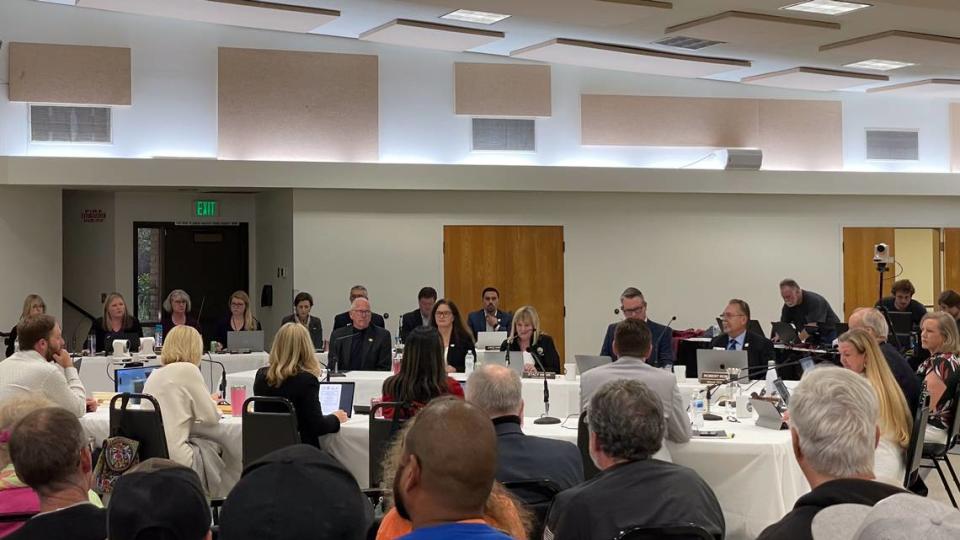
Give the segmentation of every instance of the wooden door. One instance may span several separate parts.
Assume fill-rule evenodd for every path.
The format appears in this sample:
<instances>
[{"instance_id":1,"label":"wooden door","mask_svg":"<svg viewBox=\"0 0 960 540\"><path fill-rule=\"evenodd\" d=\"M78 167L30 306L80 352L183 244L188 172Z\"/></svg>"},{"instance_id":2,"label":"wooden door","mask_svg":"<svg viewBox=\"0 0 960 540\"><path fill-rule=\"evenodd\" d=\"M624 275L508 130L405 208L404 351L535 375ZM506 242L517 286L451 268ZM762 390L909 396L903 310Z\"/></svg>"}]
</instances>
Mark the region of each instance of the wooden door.
<instances>
[{"instance_id":1,"label":"wooden door","mask_svg":"<svg viewBox=\"0 0 960 540\"><path fill-rule=\"evenodd\" d=\"M490 285L500 290L500 310L511 312L524 305L533 305L541 318L541 331L550 335L556 342L562 365L565 361L564 350L564 247L562 226L444 226L444 296L456 303L465 318L467 313L482 308L481 291Z\"/></svg>"},{"instance_id":2,"label":"wooden door","mask_svg":"<svg viewBox=\"0 0 960 540\"><path fill-rule=\"evenodd\" d=\"M876 266L873 262L874 246L879 243L886 243L889 247L889 256L895 256L895 228L843 228L844 319L848 319L851 313L858 307L873 307L878 300L880 280ZM895 265L891 264L884 273L883 294L888 296L895 270Z\"/></svg>"},{"instance_id":3,"label":"wooden door","mask_svg":"<svg viewBox=\"0 0 960 540\"><path fill-rule=\"evenodd\" d=\"M949 290L960 291L960 229L952 228L943 229L944 237L942 256L943 260L943 290Z\"/></svg>"}]
</instances>

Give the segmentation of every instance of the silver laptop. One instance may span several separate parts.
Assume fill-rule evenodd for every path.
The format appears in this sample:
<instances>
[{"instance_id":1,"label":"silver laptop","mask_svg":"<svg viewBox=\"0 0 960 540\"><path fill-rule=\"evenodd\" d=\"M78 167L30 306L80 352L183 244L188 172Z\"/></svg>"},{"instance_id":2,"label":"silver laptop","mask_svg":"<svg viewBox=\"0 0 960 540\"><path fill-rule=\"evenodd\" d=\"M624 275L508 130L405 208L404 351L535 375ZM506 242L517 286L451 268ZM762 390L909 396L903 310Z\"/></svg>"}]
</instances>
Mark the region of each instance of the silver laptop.
<instances>
[{"instance_id":1,"label":"silver laptop","mask_svg":"<svg viewBox=\"0 0 960 540\"><path fill-rule=\"evenodd\" d=\"M721 350L701 349L697 351L697 374L698 378L702 377L703 372L724 372L729 368L739 368L742 370L746 370L748 366L748 355L747 351L733 351Z\"/></svg>"},{"instance_id":2,"label":"silver laptop","mask_svg":"<svg viewBox=\"0 0 960 540\"><path fill-rule=\"evenodd\" d=\"M477 337L476 348L486 350L486 349L499 350L502 344L507 338L507 332L479 332Z\"/></svg>"},{"instance_id":3,"label":"silver laptop","mask_svg":"<svg viewBox=\"0 0 960 540\"><path fill-rule=\"evenodd\" d=\"M612 363L612 358L608 356L578 355L575 355L575 360L579 374L581 375L593 368Z\"/></svg>"},{"instance_id":4,"label":"silver laptop","mask_svg":"<svg viewBox=\"0 0 960 540\"><path fill-rule=\"evenodd\" d=\"M238 332L230 331L227 335L227 351L232 352L259 352L264 351L264 331L244 331Z\"/></svg>"},{"instance_id":5,"label":"silver laptop","mask_svg":"<svg viewBox=\"0 0 960 540\"><path fill-rule=\"evenodd\" d=\"M485 352L482 356L484 364L495 364L503 366L506 366L506 351L498 351L494 352ZM523 353L518 351L510 351L510 368L522 377L524 361Z\"/></svg>"}]
</instances>

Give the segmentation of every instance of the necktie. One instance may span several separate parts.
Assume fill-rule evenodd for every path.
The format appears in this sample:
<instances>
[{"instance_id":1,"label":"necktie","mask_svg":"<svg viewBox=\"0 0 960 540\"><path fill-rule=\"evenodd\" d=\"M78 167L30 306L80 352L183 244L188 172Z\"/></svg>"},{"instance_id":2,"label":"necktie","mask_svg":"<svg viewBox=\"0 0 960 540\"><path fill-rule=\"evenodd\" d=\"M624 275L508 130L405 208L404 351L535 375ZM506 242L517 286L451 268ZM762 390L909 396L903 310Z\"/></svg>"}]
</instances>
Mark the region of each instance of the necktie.
<instances>
[{"instance_id":1,"label":"necktie","mask_svg":"<svg viewBox=\"0 0 960 540\"><path fill-rule=\"evenodd\" d=\"M737 341L733 339L730 339L727 346L727 350L732 351L736 351L737 349Z\"/></svg>"}]
</instances>

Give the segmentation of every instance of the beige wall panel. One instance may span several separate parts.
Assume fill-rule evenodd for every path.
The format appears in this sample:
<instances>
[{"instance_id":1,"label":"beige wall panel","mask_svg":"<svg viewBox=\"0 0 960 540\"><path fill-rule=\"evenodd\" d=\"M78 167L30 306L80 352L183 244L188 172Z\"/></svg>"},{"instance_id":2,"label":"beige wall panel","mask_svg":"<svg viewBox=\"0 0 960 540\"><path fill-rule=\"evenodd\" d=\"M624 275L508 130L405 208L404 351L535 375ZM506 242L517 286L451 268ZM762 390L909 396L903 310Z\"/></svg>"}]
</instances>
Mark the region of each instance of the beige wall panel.
<instances>
[{"instance_id":1,"label":"beige wall panel","mask_svg":"<svg viewBox=\"0 0 960 540\"><path fill-rule=\"evenodd\" d=\"M814 171L843 169L842 104L838 101L764 100L759 100L760 147L763 151L763 169L774 170L801 170Z\"/></svg>"},{"instance_id":2,"label":"beige wall panel","mask_svg":"<svg viewBox=\"0 0 960 540\"><path fill-rule=\"evenodd\" d=\"M218 120L219 124L218 156L223 159L313 161L375 161L379 158L378 137L378 56L367 55L228 48L219 48Z\"/></svg>"},{"instance_id":3,"label":"beige wall panel","mask_svg":"<svg viewBox=\"0 0 960 540\"><path fill-rule=\"evenodd\" d=\"M581 95L581 125L583 145L646 146L758 147L758 109L756 99L683 98L640 96Z\"/></svg>"},{"instance_id":4,"label":"beige wall panel","mask_svg":"<svg viewBox=\"0 0 960 540\"><path fill-rule=\"evenodd\" d=\"M456 98L455 113L459 115L496 116L551 117L551 74L549 65L498 64L486 63L455 63Z\"/></svg>"},{"instance_id":5,"label":"beige wall panel","mask_svg":"<svg viewBox=\"0 0 960 540\"><path fill-rule=\"evenodd\" d=\"M949 111L950 131L950 146L951 172L960 172L960 103L951 103Z\"/></svg>"},{"instance_id":6,"label":"beige wall panel","mask_svg":"<svg viewBox=\"0 0 960 540\"><path fill-rule=\"evenodd\" d=\"M131 105L131 53L129 48L28 43L10 43L9 54L9 100L19 102L118 105Z\"/></svg>"}]
</instances>

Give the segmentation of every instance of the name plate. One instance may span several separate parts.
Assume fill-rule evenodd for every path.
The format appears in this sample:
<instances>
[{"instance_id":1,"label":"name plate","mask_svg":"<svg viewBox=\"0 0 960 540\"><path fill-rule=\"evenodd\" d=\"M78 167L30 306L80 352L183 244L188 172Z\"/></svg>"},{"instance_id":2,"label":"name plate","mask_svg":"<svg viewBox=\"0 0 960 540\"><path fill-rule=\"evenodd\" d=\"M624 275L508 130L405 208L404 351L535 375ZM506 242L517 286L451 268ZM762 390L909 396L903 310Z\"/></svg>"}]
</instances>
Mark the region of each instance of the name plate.
<instances>
[{"instance_id":1,"label":"name plate","mask_svg":"<svg viewBox=\"0 0 960 540\"><path fill-rule=\"evenodd\" d=\"M484 351L491 352L499 352L500 350L500 346L492 345L488 345L484 347Z\"/></svg>"},{"instance_id":2,"label":"name plate","mask_svg":"<svg viewBox=\"0 0 960 540\"><path fill-rule=\"evenodd\" d=\"M699 382L703 384L724 384L728 382L730 378L729 374L725 371L713 372L704 371L699 378Z\"/></svg>"},{"instance_id":3,"label":"name plate","mask_svg":"<svg viewBox=\"0 0 960 540\"><path fill-rule=\"evenodd\" d=\"M534 373L524 373L522 377L524 378L537 379L556 379L556 373L552 372L538 372Z\"/></svg>"}]
</instances>

